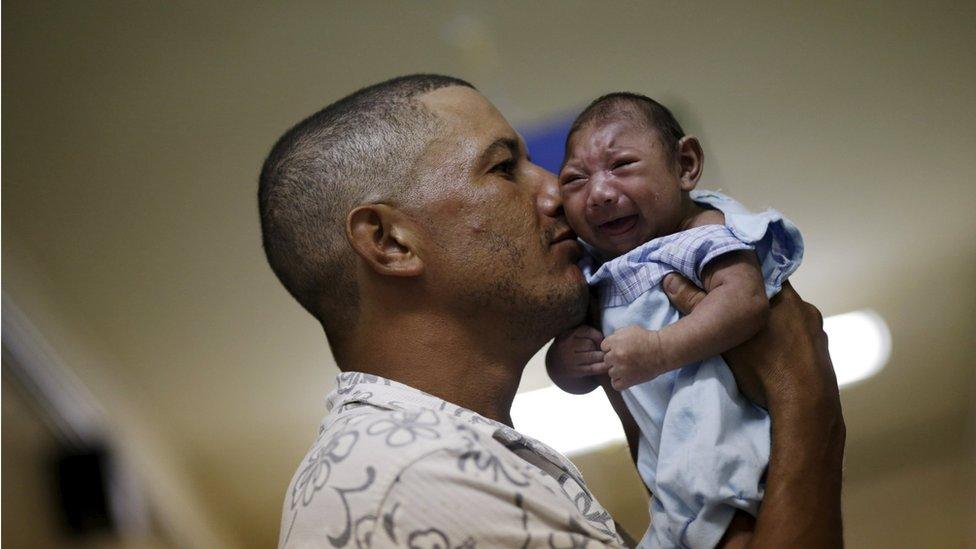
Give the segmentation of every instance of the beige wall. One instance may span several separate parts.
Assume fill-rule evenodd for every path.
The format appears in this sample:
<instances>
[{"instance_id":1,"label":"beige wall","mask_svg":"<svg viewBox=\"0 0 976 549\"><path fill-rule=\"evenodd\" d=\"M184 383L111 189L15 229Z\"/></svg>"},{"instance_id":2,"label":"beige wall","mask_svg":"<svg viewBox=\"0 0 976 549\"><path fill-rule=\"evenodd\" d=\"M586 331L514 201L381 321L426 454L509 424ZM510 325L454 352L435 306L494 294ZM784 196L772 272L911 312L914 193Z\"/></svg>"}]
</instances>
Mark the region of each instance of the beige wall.
<instances>
[{"instance_id":1,"label":"beige wall","mask_svg":"<svg viewBox=\"0 0 976 549\"><path fill-rule=\"evenodd\" d=\"M108 442L115 454L137 478L159 523L160 534L176 546L205 548L234 546L225 530L227 526L200 502L199 488L193 485L184 461L172 444L166 423L141 405L144 398L142 389L121 368L111 366L117 360L99 338L84 328L84 324L60 306L45 276L31 257L15 238L5 233L3 246L4 262L3 287L5 315L12 304L24 318L3 317L5 344L15 331L27 335L18 337L31 348L32 356L61 385L60 389L80 401L77 409L85 413L83 423ZM12 546L18 546L16 540L38 535L38 543L59 542L47 533L35 534L35 528L50 526L53 510L46 507L47 501L33 491L41 480L38 459L57 442L43 422L45 406L18 392L4 375L4 437L3 452L4 480L3 508L4 512L3 542L10 536ZM21 521L21 499L27 507L42 512L36 521ZM14 367L5 347L4 371ZM6 430L8 419L12 428L10 434Z\"/></svg>"}]
</instances>

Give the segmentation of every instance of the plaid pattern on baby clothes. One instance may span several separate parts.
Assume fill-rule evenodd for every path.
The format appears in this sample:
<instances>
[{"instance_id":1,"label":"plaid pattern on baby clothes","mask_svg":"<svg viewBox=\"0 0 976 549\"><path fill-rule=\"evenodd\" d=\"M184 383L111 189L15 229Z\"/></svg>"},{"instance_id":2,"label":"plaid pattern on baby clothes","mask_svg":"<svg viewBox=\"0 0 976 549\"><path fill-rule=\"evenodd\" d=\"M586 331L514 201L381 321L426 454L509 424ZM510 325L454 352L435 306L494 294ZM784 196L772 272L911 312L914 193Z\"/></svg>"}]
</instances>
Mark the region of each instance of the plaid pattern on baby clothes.
<instances>
[{"instance_id":1,"label":"plaid pattern on baby clothes","mask_svg":"<svg viewBox=\"0 0 976 549\"><path fill-rule=\"evenodd\" d=\"M692 200L706 207L721 211L725 215L726 225L706 225L651 240L616 258L602 263L594 249L586 243L582 243L587 252L579 265L590 285L599 288L601 307L613 307L627 304L659 284L664 276L672 272L678 272L702 287L701 272L708 263L720 255L737 250L750 249L755 250L760 264L767 296L771 298L780 290L782 285L799 266L803 258L804 246L802 236L795 225L773 208L755 214L733 199L719 192L706 190L694 190L689 193Z\"/></svg>"},{"instance_id":2,"label":"plaid pattern on baby clothes","mask_svg":"<svg viewBox=\"0 0 976 549\"><path fill-rule=\"evenodd\" d=\"M670 235L654 239L620 256L600 265L592 253L585 255L580 266L589 284L598 287L601 307L620 306L634 301L637 297L658 285L668 273L677 272L702 287L701 272L712 259L729 252L740 250L750 250L754 247L735 237L731 230L723 225L705 225Z\"/></svg>"}]
</instances>

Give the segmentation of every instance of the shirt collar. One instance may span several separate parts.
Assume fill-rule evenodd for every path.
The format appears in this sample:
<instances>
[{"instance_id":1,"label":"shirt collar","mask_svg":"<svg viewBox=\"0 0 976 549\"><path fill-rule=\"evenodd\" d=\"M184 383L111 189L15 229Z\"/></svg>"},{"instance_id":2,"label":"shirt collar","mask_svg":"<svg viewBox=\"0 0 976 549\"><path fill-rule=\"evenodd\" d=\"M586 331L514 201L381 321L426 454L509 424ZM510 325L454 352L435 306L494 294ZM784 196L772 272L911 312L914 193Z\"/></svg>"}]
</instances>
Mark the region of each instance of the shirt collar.
<instances>
[{"instance_id":1,"label":"shirt collar","mask_svg":"<svg viewBox=\"0 0 976 549\"><path fill-rule=\"evenodd\" d=\"M376 375L359 372L342 372L337 375L335 389L326 397L327 407L330 413L325 422L338 417L343 407L351 405L367 405L383 409L408 411L431 410L449 414L476 426L506 446L521 446L529 449L577 477L581 476L577 469L566 458L544 443L520 433L511 427L481 415L469 409L457 405L404 384Z\"/></svg>"},{"instance_id":2,"label":"shirt collar","mask_svg":"<svg viewBox=\"0 0 976 549\"><path fill-rule=\"evenodd\" d=\"M326 397L327 407L330 412L351 404L366 404L376 407L393 410L429 409L450 414L474 423L487 425L497 429L513 430L505 425L435 396L401 383L376 375L359 372L341 372L336 379L336 388Z\"/></svg>"}]
</instances>

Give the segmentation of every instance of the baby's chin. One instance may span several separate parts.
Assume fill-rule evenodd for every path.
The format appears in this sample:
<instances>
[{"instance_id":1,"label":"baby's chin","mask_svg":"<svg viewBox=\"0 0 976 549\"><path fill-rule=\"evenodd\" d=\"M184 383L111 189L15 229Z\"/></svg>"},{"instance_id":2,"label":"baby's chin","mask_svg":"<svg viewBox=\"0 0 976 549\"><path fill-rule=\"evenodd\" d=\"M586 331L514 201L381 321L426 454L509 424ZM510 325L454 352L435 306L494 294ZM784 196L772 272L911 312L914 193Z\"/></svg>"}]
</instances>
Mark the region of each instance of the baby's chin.
<instances>
[{"instance_id":1,"label":"baby's chin","mask_svg":"<svg viewBox=\"0 0 976 549\"><path fill-rule=\"evenodd\" d=\"M628 252L633 249L633 246L615 245L602 244L592 245L592 247L603 260L608 260L613 259Z\"/></svg>"},{"instance_id":2,"label":"baby's chin","mask_svg":"<svg viewBox=\"0 0 976 549\"><path fill-rule=\"evenodd\" d=\"M662 235L652 235L648 237L640 237L626 240L628 241L612 242L608 242L602 241L596 244L590 243L591 247L596 251L603 260L610 260L625 254Z\"/></svg>"}]
</instances>

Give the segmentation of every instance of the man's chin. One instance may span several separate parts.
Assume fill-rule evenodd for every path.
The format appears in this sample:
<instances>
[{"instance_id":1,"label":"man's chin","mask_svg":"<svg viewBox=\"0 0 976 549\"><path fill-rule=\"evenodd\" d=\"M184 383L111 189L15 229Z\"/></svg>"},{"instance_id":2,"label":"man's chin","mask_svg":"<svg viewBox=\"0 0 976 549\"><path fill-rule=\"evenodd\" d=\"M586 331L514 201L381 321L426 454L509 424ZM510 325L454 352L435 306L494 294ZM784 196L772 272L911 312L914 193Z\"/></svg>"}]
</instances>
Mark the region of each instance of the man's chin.
<instances>
[{"instance_id":1,"label":"man's chin","mask_svg":"<svg viewBox=\"0 0 976 549\"><path fill-rule=\"evenodd\" d=\"M557 321L553 323L561 325L560 332L578 325L586 319L589 303L589 290L582 273L579 273L574 290L567 295L563 307L563 312L559 316L566 321L564 322Z\"/></svg>"},{"instance_id":2,"label":"man's chin","mask_svg":"<svg viewBox=\"0 0 976 549\"><path fill-rule=\"evenodd\" d=\"M576 326L585 320L589 301L589 294L584 280L581 275L570 280L563 279L560 284L553 284L545 294L537 299L526 302L526 306L521 315L521 330L525 330L522 335L532 334L545 342L566 330Z\"/></svg>"}]
</instances>

